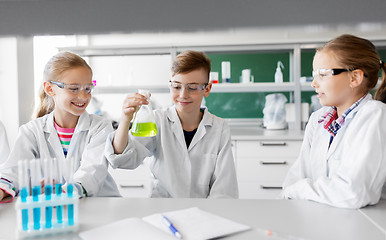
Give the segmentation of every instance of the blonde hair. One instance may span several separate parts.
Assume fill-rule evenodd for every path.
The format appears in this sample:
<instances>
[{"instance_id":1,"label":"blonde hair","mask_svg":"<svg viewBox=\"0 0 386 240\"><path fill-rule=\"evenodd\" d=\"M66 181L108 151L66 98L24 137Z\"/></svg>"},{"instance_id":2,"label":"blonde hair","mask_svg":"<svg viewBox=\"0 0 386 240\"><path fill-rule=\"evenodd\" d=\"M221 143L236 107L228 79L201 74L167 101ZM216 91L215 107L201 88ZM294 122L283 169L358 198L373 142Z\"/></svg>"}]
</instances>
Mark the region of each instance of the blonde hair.
<instances>
[{"instance_id":1,"label":"blonde hair","mask_svg":"<svg viewBox=\"0 0 386 240\"><path fill-rule=\"evenodd\" d=\"M192 72L192 71L200 69L204 69L205 73L206 71L208 76L208 82L209 80L209 75L211 68L211 62L209 58L202 52L190 50L187 50L180 53L173 62L172 65L171 71L173 76L177 74L186 73Z\"/></svg>"},{"instance_id":2,"label":"blonde hair","mask_svg":"<svg viewBox=\"0 0 386 240\"><path fill-rule=\"evenodd\" d=\"M55 104L52 97L47 94L44 90L43 86L43 82L50 81L58 81L61 77L63 73L69 70L79 67L83 67L89 69L92 74L92 70L91 68L84 59L77 55L73 53L69 52L60 52L55 55L49 60L45 66L43 76L43 81L39 91L40 104L37 108L34 114L34 118L38 118L50 113L54 110Z\"/></svg>"},{"instance_id":3,"label":"blonde hair","mask_svg":"<svg viewBox=\"0 0 386 240\"><path fill-rule=\"evenodd\" d=\"M359 69L364 72L365 78L364 90L367 92L375 87L378 81L378 73L381 68L382 70L382 83L375 95L375 99L379 100L386 103L386 85L385 64L381 60L379 55L374 45L369 40L348 34L344 34L326 43L324 46L317 50L317 52L327 51L331 51L344 68L351 70Z\"/></svg>"}]
</instances>

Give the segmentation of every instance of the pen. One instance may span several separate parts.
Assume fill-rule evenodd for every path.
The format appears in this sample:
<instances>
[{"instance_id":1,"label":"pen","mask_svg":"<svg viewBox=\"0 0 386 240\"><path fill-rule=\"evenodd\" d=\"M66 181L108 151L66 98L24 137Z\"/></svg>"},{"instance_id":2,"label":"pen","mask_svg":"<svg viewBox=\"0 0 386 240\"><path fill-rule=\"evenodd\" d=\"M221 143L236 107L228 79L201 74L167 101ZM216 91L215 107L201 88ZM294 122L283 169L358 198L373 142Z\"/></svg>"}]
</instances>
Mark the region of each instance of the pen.
<instances>
[{"instance_id":1,"label":"pen","mask_svg":"<svg viewBox=\"0 0 386 240\"><path fill-rule=\"evenodd\" d=\"M178 238L178 239L182 239L182 236L174 226L172 222L164 215L162 215L162 221L165 225L166 226L170 229L174 236Z\"/></svg>"}]
</instances>

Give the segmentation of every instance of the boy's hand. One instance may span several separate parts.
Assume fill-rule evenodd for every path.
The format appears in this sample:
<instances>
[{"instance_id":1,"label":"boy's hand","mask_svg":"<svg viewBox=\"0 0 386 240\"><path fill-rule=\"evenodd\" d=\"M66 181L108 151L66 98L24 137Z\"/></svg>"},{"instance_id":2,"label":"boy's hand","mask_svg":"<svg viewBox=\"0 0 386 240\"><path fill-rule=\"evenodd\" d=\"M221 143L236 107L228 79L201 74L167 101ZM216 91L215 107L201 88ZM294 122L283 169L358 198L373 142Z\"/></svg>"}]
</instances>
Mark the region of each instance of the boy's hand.
<instances>
[{"instance_id":1,"label":"boy's hand","mask_svg":"<svg viewBox=\"0 0 386 240\"><path fill-rule=\"evenodd\" d=\"M123 121L124 123L129 124L133 117L134 113L138 110L141 105L145 105L149 104L146 97L138 93L134 93L136 94L131 94L126 97L123 103L122 109L122 113L121 122Z\"/></svg>"}]
</instances>

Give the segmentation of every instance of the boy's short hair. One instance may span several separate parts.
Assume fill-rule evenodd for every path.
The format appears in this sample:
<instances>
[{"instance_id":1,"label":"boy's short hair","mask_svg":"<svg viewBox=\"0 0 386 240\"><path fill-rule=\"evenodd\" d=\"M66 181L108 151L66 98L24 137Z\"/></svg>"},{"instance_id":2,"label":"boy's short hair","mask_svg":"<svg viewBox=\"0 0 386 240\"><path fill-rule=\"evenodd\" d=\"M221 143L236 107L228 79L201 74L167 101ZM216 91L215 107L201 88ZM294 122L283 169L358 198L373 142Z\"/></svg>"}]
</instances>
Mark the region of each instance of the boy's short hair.
<instances>
[{"instance_id":1,"label":"boy's short hair","mask_svg":"<svg viewBox=\"0 0 386 240\"><path fill-rule=\"evenodd\" d=\"M183 74L191 72L195 70L202 69L207 72L208 78L208 82L209 80L209 76L211 69L211 62L209 58L207 57L205 53L199 51L187 50L182 52L178 55L177 56L173 62L171 70L173 77L177 74Z\"/></svg>"}]
</instances>

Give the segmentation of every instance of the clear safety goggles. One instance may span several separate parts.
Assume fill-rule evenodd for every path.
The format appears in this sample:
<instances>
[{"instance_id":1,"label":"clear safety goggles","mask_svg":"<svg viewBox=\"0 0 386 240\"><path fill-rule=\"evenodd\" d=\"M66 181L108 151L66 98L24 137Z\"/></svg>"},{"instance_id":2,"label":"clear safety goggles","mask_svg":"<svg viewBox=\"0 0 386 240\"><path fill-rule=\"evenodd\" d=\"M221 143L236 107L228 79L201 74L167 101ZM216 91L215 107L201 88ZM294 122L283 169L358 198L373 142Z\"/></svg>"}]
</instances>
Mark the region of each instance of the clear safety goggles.
<instances>
[{"instance_id":1,"label":"clear safety goggles","mask_svg":"<svg viewBox=\"0 0 386 240\"><path fill-rule=\"evenodd\" d=\"M325 77L329 76L333 76L338 75L344 72L349 72L353 70L345 69L341 69L335 68L337 69L317 69L312 71L312 77L315 78L323 79Z\"/></svg>"},{"instance_id":2,"label":"clear safety goggles","mask_svg":"<svg viewBox=\"0 0 386 240\"><path fill-rule=\"evenodd\" d=\"M187 91L192 94L200 92L204 90L208 84L209 83L204 84L194 83L184 84L172 81L169 81L169 87L171 90L171 91L176 93L181 91L183 87Z\"/></svg>"},{"instance_id":3,"label":"clear safety goggles","mask_svg":"<svg viewBox=\"0 0 386 240\"><path fill-rule=\"evenodd\" d=\"M93 92L95 85L93 84L87 84L83 85L77 84L66 84L62 82L50 81L49 82L53 84L54 84L60 88L65 89L71 93L73 94L77 94L84 90L86 94L90 94Z\"/></svg>"}]
</instances>

